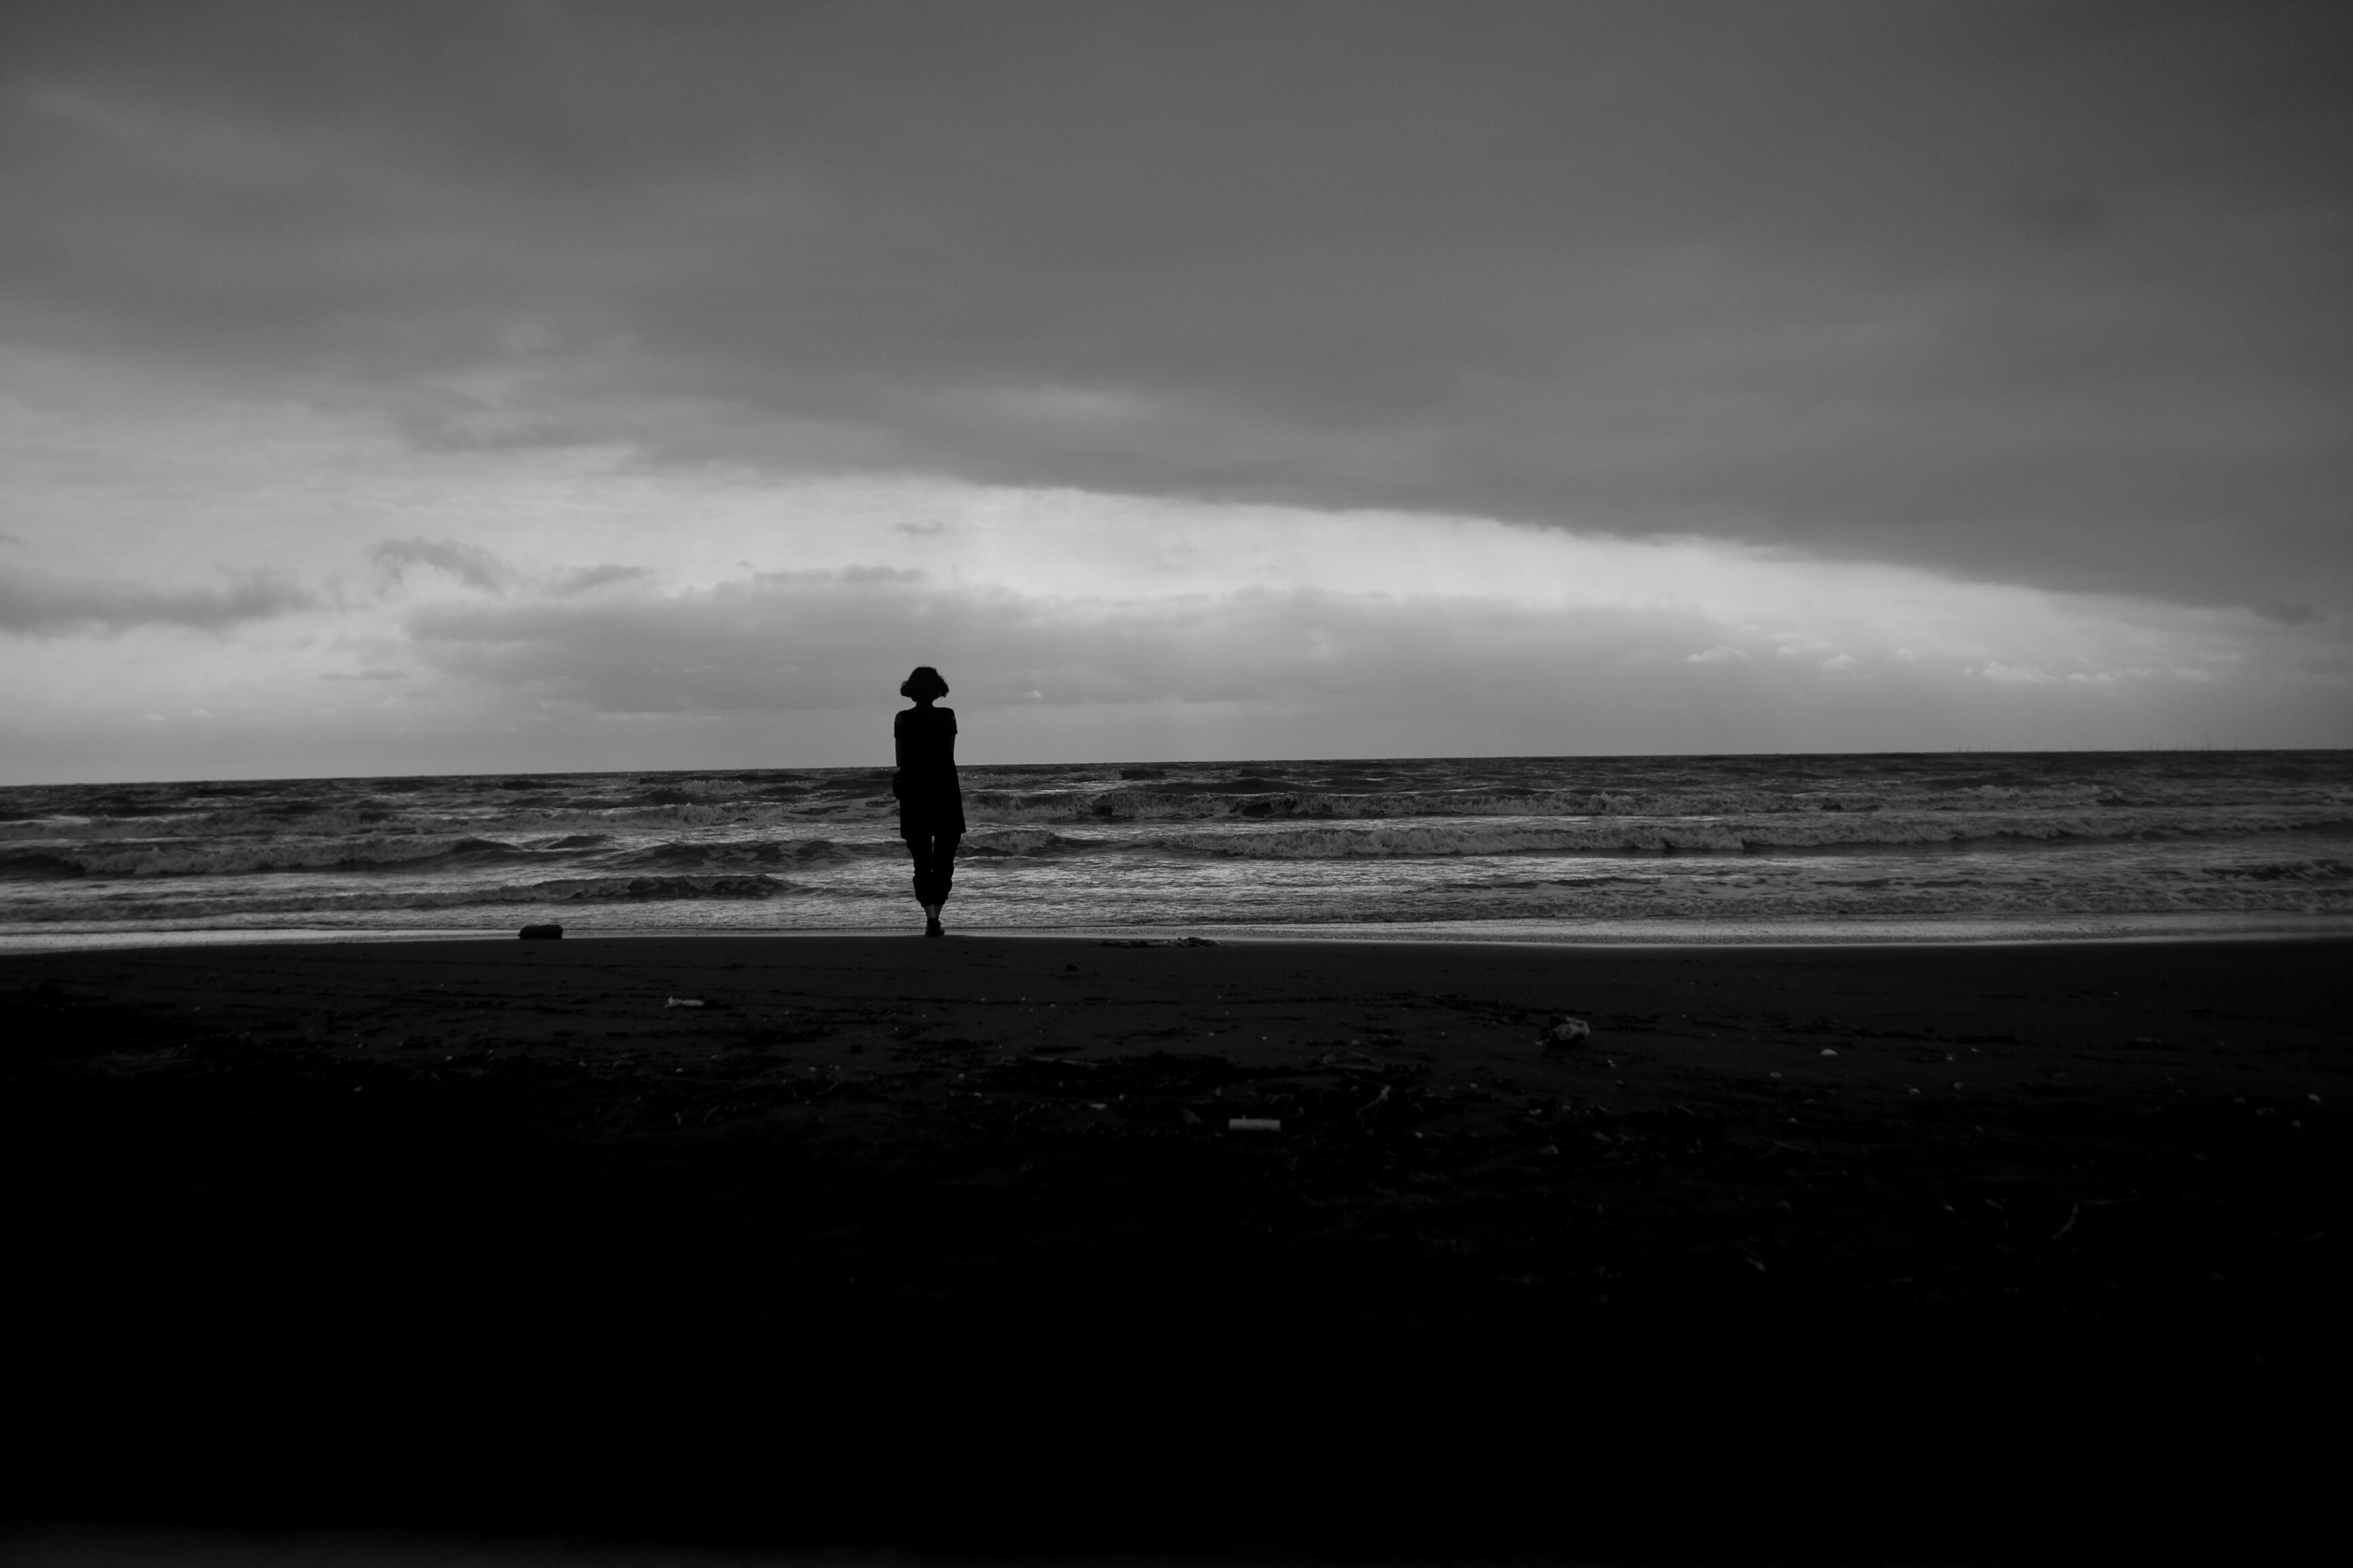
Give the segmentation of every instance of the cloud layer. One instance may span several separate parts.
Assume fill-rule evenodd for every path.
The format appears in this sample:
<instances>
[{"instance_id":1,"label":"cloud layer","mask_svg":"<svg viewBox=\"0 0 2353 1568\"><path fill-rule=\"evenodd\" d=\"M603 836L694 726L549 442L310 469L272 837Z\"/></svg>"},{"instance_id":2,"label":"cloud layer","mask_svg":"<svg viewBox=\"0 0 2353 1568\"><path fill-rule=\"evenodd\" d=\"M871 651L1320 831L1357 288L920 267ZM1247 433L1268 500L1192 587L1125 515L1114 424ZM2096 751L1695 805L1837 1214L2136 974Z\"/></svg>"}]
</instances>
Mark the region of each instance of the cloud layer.
<instances>
[{"instance_id":1,"label":"cloud layer","mask_svg":"<svg viewBox=\"0 0 2353 1568\"><path fill-rule=\"evenodd\" d=\"M374 409L418 446L470 450L618 442L657 463L748 462L776 475L918 473L987 484L1482 516L1623 534L1685 533L1947 568L1987 579L2236 605L2347 601L2353 321L2340 307L2353 241L2353 118L2333 73L2353 26L2332 6L1486 5L1473 26L1440 5L1066 5L252 6L11 6L0 78L0 328L58 350L153 359Z\"/></svg>"},{"instance_id":2,"label":"cloud layer","mask_svg":"<svg viewBox=\"0 0 2353 1568\"><path fill-rule=\"evenodd\" d=\"M2353 108L2337 79L2353 22L2326 5L1661 4L1071 3L169 5L24 2L0 8L0 746L9 777L866 762L907 666L947 667L977 756L1032 758L2353 742Z\"/></svg>"},{"instance_id":3,"label":"cloud layer","mask_svg":"<svg viewBox=\"0 0 2353 1568\"><path fill-rule=\"evenodd\" d=\"M216 587L159 588L117 580L65 577L41 572L0 570L0 633L53 637L82 632L116 632L140 626L180 626L219 632L246 622L282 616L318 604L317 595L281 574L263 569L223 572L224 582Z\"/></svg>"},{"instance_id":4,"label":"cloud layer","mask_svg":"<svg viewBox=\"0 0 2353 1568\"><path fill-rule=\"evenodd\" d=\"M702 542L800 562L576 565L552 552L519 557L452 536L384 538L276 584L274 613L224 630L193 616L130 615L178 602L125 581L79 584L76 604L120 608L118 622L17 639L6 668L12 712L0 739L18 778L123 767L121 756L169 757L179 772L350 772L557 767L872 763L882 756L897 680L919 661L948 672L972 761L2242 744L2353 742L2353 651L2336 629L2142 600L1968 584L1906 566L1838 565L1700 540L1623 541L1528 531L1487 520L1327 512L945 487L830 485L801 495L742 482L670 492ZM611 553L586 517L573 517L580 548Z\"/></svg>"}]
</instances>

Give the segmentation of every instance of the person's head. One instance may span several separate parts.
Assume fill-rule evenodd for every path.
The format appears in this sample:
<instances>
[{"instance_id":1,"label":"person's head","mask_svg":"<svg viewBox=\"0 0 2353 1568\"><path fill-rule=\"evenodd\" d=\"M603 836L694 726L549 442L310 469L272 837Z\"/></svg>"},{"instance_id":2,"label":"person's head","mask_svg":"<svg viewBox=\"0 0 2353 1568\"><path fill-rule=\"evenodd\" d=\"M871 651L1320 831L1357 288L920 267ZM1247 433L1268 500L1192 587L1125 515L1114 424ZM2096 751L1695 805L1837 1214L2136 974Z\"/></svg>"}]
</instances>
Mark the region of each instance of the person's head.
<instances>
[{"instance_id":1,"label":"person's head","mask_svg":"<svg viewBox=\"0 0 2353 1568\"><path fill-rule=\"evenodd\" d=\"M928 666L915 668L900 688L902 696L921 703L928 703L948 694L950 688L935 668Z\"/></svg>"}]
</instances>

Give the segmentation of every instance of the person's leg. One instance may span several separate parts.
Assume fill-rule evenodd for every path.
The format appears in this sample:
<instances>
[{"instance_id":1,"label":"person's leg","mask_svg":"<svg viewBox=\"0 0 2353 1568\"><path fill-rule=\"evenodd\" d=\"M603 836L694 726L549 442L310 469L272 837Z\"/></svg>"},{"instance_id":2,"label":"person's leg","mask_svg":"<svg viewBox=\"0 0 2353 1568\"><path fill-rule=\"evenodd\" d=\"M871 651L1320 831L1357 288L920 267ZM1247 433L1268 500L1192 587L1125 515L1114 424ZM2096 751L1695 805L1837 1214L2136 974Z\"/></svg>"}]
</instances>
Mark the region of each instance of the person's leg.
<instances>
[{"instance_id":1,"label":"person's leg","mask_svg":"<svg viewBox=\"0 0 2353 1568\"><path fill-rule=\"evenodd\" d=\"M933 857L933 885L935 889L934 903L944 904L952 889L955 862L961 837L952 832L937 836L934 843Z\"/></svg>"},{"instance_id":2,"label":"person's leg","mask_svg":"<svg viewBox=\"0 0 2353 1568\"><path fill-rule=\"evenodd\" d=\"M956 836L930 834L919 840L909 840L916 860L915 888L919 902L923 905L926 918L926 936L944 935L940 921L941 910L949 892Z\"/></svg>"},{"instance_id":3,"label":"person's leg","mask_svg":"<svg viewBox=\"0 0 2353 1568\"><path fill-rule=\"evenodd\" d=\"M931 835L913 829L902 830L902 839L910 853L913 865L913 889L919 904L924 906L927 917L931 914L931 906L934 900L930 888Z\"/></svg>"},{"instance_id":4,"label":"person's leg","mask_svg":"<svg viewBox=\"0 0 2353 1568\"><path fill-rule=\"evenodd\" d=\"M943 935L939 921L940 909L947 895L948 868L952 861L955 843L954 836L941 836L927 832L904 834L914 862L914 891L926 917L926 936Z\"/></svg>"}]
</instances>

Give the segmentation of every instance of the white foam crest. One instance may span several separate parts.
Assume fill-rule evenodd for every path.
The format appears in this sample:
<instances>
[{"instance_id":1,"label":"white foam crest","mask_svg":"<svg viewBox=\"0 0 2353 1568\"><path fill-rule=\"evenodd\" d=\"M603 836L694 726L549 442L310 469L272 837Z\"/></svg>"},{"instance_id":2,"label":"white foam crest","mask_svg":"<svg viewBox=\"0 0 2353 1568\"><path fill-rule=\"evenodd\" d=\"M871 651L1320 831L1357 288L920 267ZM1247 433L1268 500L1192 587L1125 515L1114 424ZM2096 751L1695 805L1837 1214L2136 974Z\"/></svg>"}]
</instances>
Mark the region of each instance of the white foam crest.
<instances>
[{"instance_id":1,"label":"white foam crest","mask_svg":"<svg viewBox=\"0 0 2353 1568\"><path fill-rule=\"evenodd\" d=\"M1125 821L1323 818L1343 819L1443 817L1652 817L1767 815L1868 815L1888 810L1978 810L1992 805L2094 809L2120 804L2095 785L2068 785L2045 788L1984 787L1941 795L1865 790L1700 789L1641 793L1603 790L1471 790L1194 792L1119 787L1029 792L976 791L967 795L967 808L1000 820Z\"/></svg>"},{"instance_id":2,"label":"white foam crest","mask_svg":"<svg viewBox=\"0 0 2353 1568\"><path fill-rule=\"evenodd\" d=\"M87 832L92 826L92 819L81 816L50 816L0 823L0 841L16 841L53 839L70 834L78 835ZM152 824L147 830L153 831Z\"/></svg>"},{"instance_id":3,"label":"white foam crest","mask_svg":"<svg viewBox=\"0 0 2353 1568\"><path fill-rule=\"evenodd\" d=\"M896 840L846 841L825 838L793 839L753 837L659 841L605 857L601 863L615 870L676 871L755 871L779 866L799 868L882 857L899 857L906 853Z\"/></svg>"},{"instance_id":4,"label":"white foam crest","mask_svg":"<svg viewBox=\"0 0 2353 1568\"><path fill-rule=\"evenodd\" d=\"M1737 851L1747 849L1925 846L2000 840L2108 839L2290 831L2353 823L2346 812L2318 808L2311 811L1855 814L1819 814L1778 817L1523 819L1479 824L1407 820L1364 826L1275 827L1153 834L1140 844L1189 853L1247 858L1324 858L1401 856L1469 856L1551 852L1665 850Z\"/></svg>"},{"instance_id":5,"label":"white foam crest","mask_svg":"<svg viewBox=\"0 0 2353 1568\"><path fill-rule=\"evenodd\" d=\"M963 852L1018 856L1033 856L1064 848L1082 849L1103 847L1099 844L1071 838L1041 829L1007 828L985 828L966 834L962 843Z\"/></svg>"},{"instance_id":6,"label":"white foam crest","mask_svg":"<svg viewBox=\"0 0 2353 1568\"><path fill-rule=\"evenodd\" d=\"M392 806L367 801L291 816L246 808L180 816L90 819L54 818L0 825L0 840L143 841L169 835L229 839L360 838L461 827L476 837L557 835L631 827L792 826L820 815L840 817L889 815L885 809L863 810L865 803L819 813L804 807L768 802L598 806L534 805L501 800L446 807L426 803Z\"/></svg>"},{"instance_id":7,"label":"white foam crest","mask_svg":"<svg viewBox=\"0 0 2353 1568\"><path fill-rule=\"evenodd\" d=\"M499 829L539 833L609 830L616 827L759 827L787 828L806 826L814 818L827 817L851 820L882 819L891 816L895 803L856 802L817 808L764 801L710 804L511 809L501 811L492 821Z\"/></svg>"},{"instance_id":8,"label":"white foam crest","mask_svg":"<svg viewBox=\"0 0 2353 1568\"><path fill-rule=\"evenodd\" d=\"M528 883L480 884L468 887L354 892L265 893L253 896L195 896L130 900L108 907L108 918L137 920L294 914L331 915L381 910L449 910L503 905L587 904L768 900L797 891L791 883L766 876L667 876L555 879ZM8 910L8 924L88 920L88 908L25 906Z\"/></svg>"},{"instance_id":9,"label":"white foam crest","mask_svg":"<svg viewBox=\"0 0 2353 1568\"><path fill-rule=\"evenodd\" d=\"M715 874L712 875L664 875L554 879L534 883L512 885L503 889L505 900L484 896L468 899L468 902L634 900L695 899L766 899L791 890L791 883L763 874Z\"/></svg>"},{"instance_id":10,"label":"white foam crest","mask_svg":"<svg viewBox=\"0 0 2353 1568\"><path fill-rule=\"evenodd\" d=\"M1602 827L1525 821L1510 824L1386 824L1378 826L1279 828L1250 832L1159 833L1139 841L1140 846L1222 858L1286 859L1493 855L1604 849L1649 849L1737 850L1744 847L1738 836L1710 826L1670 823Z\"/></svg>"},{"instance_id":11,"label":"white foam crest","mask_svg":"<svg viewBox=\"0 0 2353 1568\"><path fill-rule=\"evenodd\" d=\"M0 824L0 839L67 838L79 842L149 841L169 837L263 839L288 838L355 837L417 830L448 830L454 821L478 822L460 814L439 811L389 811L363 802L345 806L287 815L242 808L87 819L47 819L43 824Z\"/></svg>"}]
</instances>

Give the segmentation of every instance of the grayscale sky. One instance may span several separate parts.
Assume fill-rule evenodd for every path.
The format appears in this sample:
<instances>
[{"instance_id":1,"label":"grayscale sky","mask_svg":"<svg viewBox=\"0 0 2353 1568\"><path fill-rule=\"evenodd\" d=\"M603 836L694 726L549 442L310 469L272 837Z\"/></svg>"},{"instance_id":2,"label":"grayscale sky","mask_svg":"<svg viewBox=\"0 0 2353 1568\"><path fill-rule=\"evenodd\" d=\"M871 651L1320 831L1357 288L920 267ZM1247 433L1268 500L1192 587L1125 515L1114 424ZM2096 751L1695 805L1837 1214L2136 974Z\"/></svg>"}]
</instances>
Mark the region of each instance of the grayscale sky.
<instances>
[{"instance_id":1,"label":"grayscale sky","mask_svg":"<svg viewBox=\"0 0 2353 1568\"><path fill-rule=\"evenodd\" d=\"M2353 13L2341 5L1727 0L986 4L10 3L0 9L0 780L878 763L907 667L944 668L976 760L2353 742Z\"/></svg>"}]
</instances>

